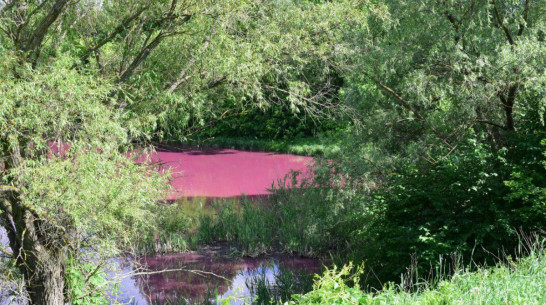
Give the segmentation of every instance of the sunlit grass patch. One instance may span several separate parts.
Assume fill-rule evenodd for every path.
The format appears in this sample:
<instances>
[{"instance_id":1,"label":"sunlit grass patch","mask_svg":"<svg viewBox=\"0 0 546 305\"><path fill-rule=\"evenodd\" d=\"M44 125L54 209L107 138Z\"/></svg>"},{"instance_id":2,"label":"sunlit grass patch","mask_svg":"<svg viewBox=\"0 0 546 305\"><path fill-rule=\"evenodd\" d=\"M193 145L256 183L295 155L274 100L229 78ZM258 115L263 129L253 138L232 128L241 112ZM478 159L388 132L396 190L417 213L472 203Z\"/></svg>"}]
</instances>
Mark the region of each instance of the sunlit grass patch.
<instances>
[{"instance_id":1,"label":"sunlit grass patch","mask_svg":"<svg viewBox=\"0 0 546 305\"><path fill-rule=\"evenodd\" d=\"M546 304L546 250L541 246L529 252L528 256L498 264L491 268L480 268L476 271L461 270L448 278L417 292L406 291L399 285L389 284L382 290L376 293L366 292L356 285L348 285L346 279L351 278L352 268L351 264L340 269L331 269L315 282L313 291L306 294L293 296L292 304L424 304L542 304Z\"/></svg>"}]
</instances>

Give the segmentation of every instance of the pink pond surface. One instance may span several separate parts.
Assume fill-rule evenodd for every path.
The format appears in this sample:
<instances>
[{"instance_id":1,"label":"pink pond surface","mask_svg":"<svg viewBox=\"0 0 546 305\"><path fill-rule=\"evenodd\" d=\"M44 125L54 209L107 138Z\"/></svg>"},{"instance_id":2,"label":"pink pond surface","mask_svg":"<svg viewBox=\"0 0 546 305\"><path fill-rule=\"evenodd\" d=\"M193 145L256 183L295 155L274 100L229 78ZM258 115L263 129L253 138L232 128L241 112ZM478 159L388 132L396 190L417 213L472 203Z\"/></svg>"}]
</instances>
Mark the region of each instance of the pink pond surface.
<instances>
[{"instance_id":1,"label":"pink pond surface","mask_svg":"<svg viewBox=\"0 0 546 305\"><path fill-rule=\"evenodd\" d=\"M260 196L269 194L269 190L288 174L292 171L301 171L300 177L309 177L308 167L313 164L313 158L309 157L286 154L281 154L266 152L255 152L230 149L210 149L196 150L174 148L176 149L159 149L149 157L149 161L161 164L161 169L167 169L171 171L171 184L174 189L168 193L167 200L173 200L183 197L210 197ZM48 143L54 155L63 157L70 148L70 144L53 142ZM142 162L146 159L142 154L136 162Z\"/></svg>"},{"instance_id":2,"label":"pink pond surface","mask_svg":"<svg viewBox=\"0 0 546 305\"><path fill-rule=\"evenodd\" d=\"M248 196L267 195L273 184L282 179L293 170L302 172L304 177L308 172L308 168L313 162L313 158L294 155L263 152L254 152L229 149L209 149L205 150L171 151L159 150L152 156L152 161L159 162L165 167L170 169L172 174L171 183L174 189L168 196L168 200L173 200L182 197L230 197L239 196L243 194Z\"/></svg>"}]
</instances>

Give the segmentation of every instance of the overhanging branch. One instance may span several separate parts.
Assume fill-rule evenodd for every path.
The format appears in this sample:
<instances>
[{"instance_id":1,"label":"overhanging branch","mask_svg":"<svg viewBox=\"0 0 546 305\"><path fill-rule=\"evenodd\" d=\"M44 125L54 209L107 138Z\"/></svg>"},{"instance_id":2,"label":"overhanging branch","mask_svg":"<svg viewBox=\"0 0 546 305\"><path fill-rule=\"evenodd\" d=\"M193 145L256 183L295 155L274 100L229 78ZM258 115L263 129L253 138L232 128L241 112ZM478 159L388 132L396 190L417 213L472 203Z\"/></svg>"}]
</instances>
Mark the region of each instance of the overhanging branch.
<instances>
[{"instance_id":1,"label":"overhanging branch","mask_svg":"<svg viewBox=\"0 0 546 305\"><path fill-rule=\"evenodd\" d=\"M17 188L13 186L5 185L0 185L0 194L5 193L15 192L19 192L20 190Z\"/></svg>"},{"instance_id":2,"label":"overhanging branch","mask_svg":"<svg viewBox=\"0 0 546 305\"><path fill-rule=\"evenodd\" d=\"M509 30L504 23L497 6L497 2L496 0L492 0L493 10L494 8L496 18L504 32L507 38L507 39L511 45L514 45L515 43Z\"/></svg>"},{"instance_id":3,"label":"overhanging branch","mask_svg":"<svg viewBox=\"0 0 546 305\"><path fill-rule=\"evenodd\" d=\"M147 6L143 6L139 9L132 15L126 18L105 38L93 46L89 47L81 57L82 61L84 61L88 58L91 53L96 52L106 44L111 41L125 29L135 20L140 17L140 16L149 6L148 4Z\"/></svg>"},{"instance_id":4,"label":"overhanging branch","mask_svg":"<svg viewBox=\"0 0 546 305\"><path fill-rule=\"evenodd\" d=\"M392 89L381 82L377 79L373 77L369 74L365 72L362 72L382 89L387 92L392 96L405 108L414 114L417 119L422 121L426 121L425 117L420 114L410 103L398 94ZM434 127L430 126L432 131L445 145L451 149L455 147L438 131Z\"/></svg>"}]
</instances>

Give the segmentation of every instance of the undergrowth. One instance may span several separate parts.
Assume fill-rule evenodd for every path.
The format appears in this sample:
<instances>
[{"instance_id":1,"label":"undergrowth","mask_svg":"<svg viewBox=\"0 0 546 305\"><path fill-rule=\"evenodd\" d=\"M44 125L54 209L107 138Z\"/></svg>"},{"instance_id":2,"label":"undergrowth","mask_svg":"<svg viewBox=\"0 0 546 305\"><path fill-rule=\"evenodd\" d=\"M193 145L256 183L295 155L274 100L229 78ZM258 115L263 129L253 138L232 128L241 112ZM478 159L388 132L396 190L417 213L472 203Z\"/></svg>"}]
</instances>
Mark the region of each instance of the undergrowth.
<instances>
[{"instance_id":1,"label":"undergrowth","mask_svg":"<svg viewBox=\"0 0 546 305\"><path fill-rule=\"evenodd\" d=\"M314 283L312 291L306 294L294 295L290 304L416 304L546 304L546 251L543 243L537 243L520 257L514 258L508 256L495 266L490 268L480 267L473 271L471 266L463 268L448 276L442 276L439 280L431 282L416 281L414 287L408 291L404 284L404 279L397 285L391 283L386 285L379 292L368 292L358 285L359 274L363 272L361 268L353 268L351 263L339 269L334 268L327 271Z\"/></svg>"},{"instance_id":2,"label":"undergrowth","mask_svg":"<svg viewBox=\"0 0 546 305\"><path fill-rule=\"evenodd\" d=\"M176 204L159 204L153 209L157 216L157 223L154 231L144 232L141 237L136 243L134 251L138 254L147 255L154 254L175 253L186 252L197 249L198 239L190 232L192 224L192 219L187 216L183 206Z\"/></svg>"}]
</instances>

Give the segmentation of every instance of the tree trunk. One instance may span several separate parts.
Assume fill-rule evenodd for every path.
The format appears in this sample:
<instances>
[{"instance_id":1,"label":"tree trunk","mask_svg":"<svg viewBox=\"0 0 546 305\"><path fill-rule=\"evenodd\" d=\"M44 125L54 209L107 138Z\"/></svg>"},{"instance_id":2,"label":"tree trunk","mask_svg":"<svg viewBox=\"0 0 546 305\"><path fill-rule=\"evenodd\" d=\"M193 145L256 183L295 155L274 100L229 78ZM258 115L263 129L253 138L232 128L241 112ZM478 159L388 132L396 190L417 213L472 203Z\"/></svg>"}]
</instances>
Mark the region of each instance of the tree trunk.
<instances>
[{"instance_id":1,"label":"tree trunk","mask_svg":"<svg viewBox=\"0 0 546 305\"><path fill-rule=\"evenodd\" d=\"M32 305L65 305L65 266L68 256L67 229L41 218L37 212L30 206L22 202L18 192L20 186L14 187L5 187L6 191L0 194L0 225L5 226L15 262L15 266L19 269L25 281L25 285ZM13 145L11 157L4 165L7 170L19 167L22 162L21 152L18 145Z\"/></svg>"},{"instance_id":2,"label":"tree trunk","mask_svg":"<svg viewBox=\"0 0 546 305\"><path fill-rule=\"evenodd\" d=\"M507 130L514 131L515 127L513 117L513 108L515 103L516 93L518 87L517 85L513 85L509 88L508 92L507 97L502 100L505 111L506 117L506 126Z\"/></svg>"},{"instance_id":3,"label":"tree trunk","mask_svg":"<svg viewBox=\"0 0 546 305\"><path fill-rule=\"evenodd\" d=\"M11 202L4 200L3 209L10 212L11 217L4 217L2 223L7 229L10 242L14 256L16 266L20 271L25 281L26 287L32 305L65 305L65 266L68 250L63 238L59 236L54 227L41 220L26 206L22 204L16 196L11 196Z\"/></svg>"},{"instance_id":4,"label":"tree trunk","mask_svg":"<svg viewBox=\"0 0 546 305\"><path fill-rule=\"evenodd\" d=\"M27 281L27 287L30 299L32 304L37 305L45 304L50 305L65 305L65 300L64 293L65 289L64 272L64 255L57 255L54 257L49 255L43 255L43 253L38 253L37 257L37 264L33 273ZM46 257L50 257L51 258L46 260Z\"/></svg>"}]
</instances>

